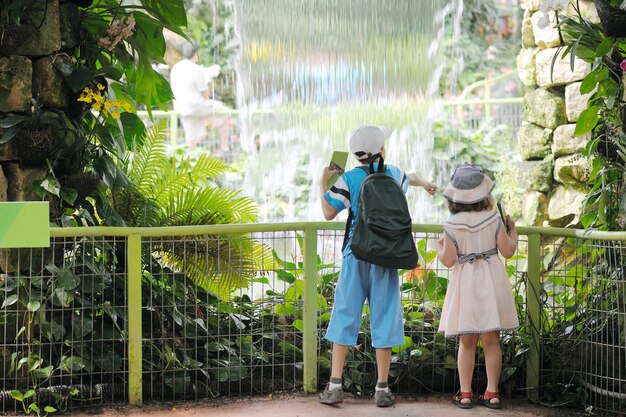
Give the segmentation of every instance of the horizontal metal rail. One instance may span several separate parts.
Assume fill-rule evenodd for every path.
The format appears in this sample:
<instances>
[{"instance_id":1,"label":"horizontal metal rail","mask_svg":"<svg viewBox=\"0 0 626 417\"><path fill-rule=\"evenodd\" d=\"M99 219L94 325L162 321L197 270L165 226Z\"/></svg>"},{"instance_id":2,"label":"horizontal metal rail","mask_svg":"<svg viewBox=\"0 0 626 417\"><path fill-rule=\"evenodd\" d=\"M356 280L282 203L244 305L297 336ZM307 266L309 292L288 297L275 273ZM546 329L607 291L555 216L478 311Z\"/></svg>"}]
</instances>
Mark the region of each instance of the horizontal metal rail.
<instances>
[{"instance_id":1,"label":"horizontal metal rail","mask_svg":"<svg viewBox=\"0 0 626 417\"><path fill-rule=\"evenodd\" d=\"M133 235L145 237L183 236L190 235L241 233L288 231L301 231L306 229L319 230L341 230L346 227L344 222L290 222L286 223L261 223L227 224L192 226L162 227L135 227L131 228L119 227L50 227L50 237L104 236L109 237L127 237ZM601 231L592 229L569 229L550 227L517 227L518 234L523 235L535 234L549 236L571 237L609 241L626 241L626 232ZM412 228L413 232L438 233L443 230L442 225L424 224L414 224Z\"/></svg>"}]
</instances>

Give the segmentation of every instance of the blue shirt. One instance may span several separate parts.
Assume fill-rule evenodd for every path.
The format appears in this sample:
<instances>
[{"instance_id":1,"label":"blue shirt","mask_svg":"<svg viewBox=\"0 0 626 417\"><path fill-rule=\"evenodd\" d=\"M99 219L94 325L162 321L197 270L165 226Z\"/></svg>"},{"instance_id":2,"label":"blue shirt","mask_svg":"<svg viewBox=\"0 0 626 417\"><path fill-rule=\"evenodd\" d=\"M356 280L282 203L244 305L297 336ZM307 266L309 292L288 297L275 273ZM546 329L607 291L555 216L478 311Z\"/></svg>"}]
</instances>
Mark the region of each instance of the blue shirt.
<instances>
[{"instance_id":1,"label":"blue shirt","mask_svg":"<svg viewBox=\"0 0 626 417\"><path fill-rule=\"evenodd\" d=\"M358 167L345 172L336 182L324 195L327 202L339 212L347 208L351 208L353 215L353 222L351 226L350 237L352 233L352 226L358 215L356 202L358 201L361 185L368 174L362 169ZM409 184L409 180L405 172L393 165L386 165L386 174L395 179L406 194ZM377 169L378 164L374 162L374 168ZM369 169L369 165L362 165Z\"/></svg>"}]
</instances>

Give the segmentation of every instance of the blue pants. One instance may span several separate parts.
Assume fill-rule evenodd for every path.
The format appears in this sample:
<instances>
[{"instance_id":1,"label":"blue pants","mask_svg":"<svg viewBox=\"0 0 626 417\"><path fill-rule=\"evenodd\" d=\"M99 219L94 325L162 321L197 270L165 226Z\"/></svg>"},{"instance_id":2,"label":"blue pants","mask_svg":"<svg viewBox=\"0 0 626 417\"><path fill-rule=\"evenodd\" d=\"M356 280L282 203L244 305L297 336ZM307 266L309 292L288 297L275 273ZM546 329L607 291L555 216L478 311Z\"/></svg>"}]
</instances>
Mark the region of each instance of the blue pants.
<instances>
[{"instance_id":1,"label":"blue pants","mask_svg":"<svg viewBox=\"0 0 626 417\"><path fill-rule=\"evenodd\" d=\"M349 252L344 258L335 293L334 305L332 310L330 322L325 337L328 340L339 345L352 346L356 344L362 316L364 302L367 298L369 303L372 340L373 348L389 348L404 344L404 335L398 274L397 270L383 267L358 260Z\"/></svg>"}]
</instances>

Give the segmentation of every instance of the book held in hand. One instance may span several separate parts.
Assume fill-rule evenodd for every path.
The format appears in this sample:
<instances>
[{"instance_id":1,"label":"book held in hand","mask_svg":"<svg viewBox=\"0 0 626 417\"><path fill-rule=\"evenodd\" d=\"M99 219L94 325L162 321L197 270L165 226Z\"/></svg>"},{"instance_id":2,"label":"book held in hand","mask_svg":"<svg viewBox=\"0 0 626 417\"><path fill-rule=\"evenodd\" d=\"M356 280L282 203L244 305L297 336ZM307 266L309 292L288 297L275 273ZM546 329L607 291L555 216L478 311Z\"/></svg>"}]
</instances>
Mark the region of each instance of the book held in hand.
<instances>
[{"instance_id":1,"label":"book held in hand","mask_svg":"<svg viewBox=\"0 0 626 417\"><path fill-rule=\"evenodd\" d=\"M334 151L330 162L329 167L335 172L328 180L326 184L326 189L330 189L331 186L338 180L339 176L344 173L348 157L348 152L342 151Z\"/></svg>"}]
</instances>

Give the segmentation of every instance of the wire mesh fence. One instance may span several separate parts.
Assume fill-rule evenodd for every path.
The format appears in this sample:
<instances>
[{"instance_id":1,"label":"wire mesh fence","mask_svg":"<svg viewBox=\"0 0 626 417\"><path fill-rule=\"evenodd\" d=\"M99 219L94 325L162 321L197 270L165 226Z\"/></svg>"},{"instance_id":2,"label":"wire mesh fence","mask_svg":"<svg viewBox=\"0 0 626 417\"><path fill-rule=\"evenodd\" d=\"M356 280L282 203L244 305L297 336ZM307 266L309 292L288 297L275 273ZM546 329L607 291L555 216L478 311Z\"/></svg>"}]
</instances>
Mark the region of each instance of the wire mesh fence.
<instances>
[{"instance_id":1,"label":"wire mesh fence","mask_svg":"<svg viewBox=\"0 0 626 417\"><path fill-rule=\"evenodd\" d=\"M600 411L612 412L616 415L626 415L626 282L624 276L624 248L622 242L569 238L547 242L542 248L545 261L543 280L541 330L541 382L545 397L574 405L588 404Z\"/></svg>"},{"instance_id":2,"label":"wire mesh fence","mask_svg":"<svg viewBox=\"0 0 626 417\"><path fill-rule=\"evenodd\" d=\"M7 249L0 252L0 320L2 324L0 397L2 412L19 411L22 406L50 404L58 408L76 408L98 404L161 401L191 401L205 398L240 396L319 389L330 376L330 344L323 338L332 310L334 290L341 268L342 225L288 225L240 225L239 230L208 226L198 232L163 229L157 232L134 231L144 236L135 250L129 237L133 230L118 231L119 237L54 237L50 249ZM539 246L532 238L543 229L527 229L528 236L521 234L517 255L506 262L522 326L518 331L502 333L503 363L501 390L506 394L535 391L540 402L591 406L598 412L626 415L626 291L623 273L624 263L622 241L572 237L572 231L558 231L562 236L544 235ZM439 226L418 226L415 238L421 260L417 269L400 273L405 329L405 346L394 348L390 380L393 391L403 394L423 392L452 392L459 387L456 366L457 339L444 337L436 330L450 272L438 264L434 248L439 235ZM375 352L371 346L366 305L357 346L350 350L344 374L344 388L356 393L370 394L376 382ZM477 393L487 385L483 354L478 349L474 380ZM537 320L533 319L532 279L539 281ZM533 348L541 355L538 369L532 367ZM133 281L141 282L137 295L131 289ZM529 267L536 264L538 275Z\"/></svg>"},{"instance_id":3,"label":"wire mesh fence","mask_svg":"<svg viewBox=\"0 0 626 417\"><path fill-rule=\"evenodd\" d=\"M521 98L515 97L505 99L481 100L464 100L445 102L444 105L450 110L449 117L454 124L470 131L477 131L485 125L492 126L506 126L510 132L512 138L516 138L519 130L522 124L522 103Z\"/></svg>"},{"instance_id":4,"label":"wire mesh fence","mask_svg":"<svg viewBox=\"0 0 626 417\"><path fill-rule=\"evenodd\" d=\"M124 245L124 238L92 238L54 239L49 249L8 249L0 252L0 263L4 273L0 279L0 321L2 328L0 354L3 379L0 384L0 399L3 412L20 410L33 404L55 405L57 409L70 408L104 402L127 402L125 370L127 366L126 301L126 275L124 270L117 268L119 251Z\"/></svg>"}]
</instances>

